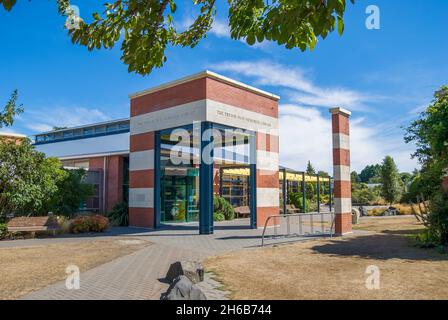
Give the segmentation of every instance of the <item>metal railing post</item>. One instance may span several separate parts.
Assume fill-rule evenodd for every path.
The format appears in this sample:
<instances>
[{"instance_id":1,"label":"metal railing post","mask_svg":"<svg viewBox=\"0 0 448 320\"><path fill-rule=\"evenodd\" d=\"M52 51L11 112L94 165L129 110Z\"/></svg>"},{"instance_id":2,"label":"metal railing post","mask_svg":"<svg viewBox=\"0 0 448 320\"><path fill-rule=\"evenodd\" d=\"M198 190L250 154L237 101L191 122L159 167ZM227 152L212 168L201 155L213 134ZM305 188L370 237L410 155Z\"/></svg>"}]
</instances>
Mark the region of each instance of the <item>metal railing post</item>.
<instances>
[{"instance_id":1,"label":"metal railing post","mask_svg":"<svg viewBox=\"0 0 448 320\"><path fill-rule=\"evenodd\" d=\"M299 230L298 236L302 236L305 234L303 228L303 221L304 223L303 217L309 217L310 221L311 232L308 234L314 234L314 215L320 215L321 219L322 233L320 234L325 235L325 224L324 215L329 214L331 223L330 228L330 237L333 237L334 219L335 216L333 212L326 212L316 213L317 212L305 214L301 213L297 214L277 215L268 216L265 222L262 234L262 239L261 246L264 246L266 234L267 227L270 221L274 221L274 235L269 236L275 239L281 237L289 237L292 235L291 230L291 217L298 216ZM279 234L279 227L281 228L283 224L283 218L286 218L286 234L283 228L281 230L281 234ZM298 235L295 232L294 235Z\"/></svg>"},{"instance_id":2,"label":"metal railing post","mask_svg":"<svg viewBox=\"0 0 448 320\"><path fill-rule=\"evenodd\" d=\"M303 213L306 213L306 189L305 172L302 172L302 209Z\"/></svg>"},{"instance_id":3,"label":"metal railing post","mask_svg":"<svg viewBox=\"0 0 448 320\"><path fill-rule=\"evenodd\" d=\"M317 212L320 213L320 183L319 174L317 174L317 202Z\"/></svg>"}]
</instances>

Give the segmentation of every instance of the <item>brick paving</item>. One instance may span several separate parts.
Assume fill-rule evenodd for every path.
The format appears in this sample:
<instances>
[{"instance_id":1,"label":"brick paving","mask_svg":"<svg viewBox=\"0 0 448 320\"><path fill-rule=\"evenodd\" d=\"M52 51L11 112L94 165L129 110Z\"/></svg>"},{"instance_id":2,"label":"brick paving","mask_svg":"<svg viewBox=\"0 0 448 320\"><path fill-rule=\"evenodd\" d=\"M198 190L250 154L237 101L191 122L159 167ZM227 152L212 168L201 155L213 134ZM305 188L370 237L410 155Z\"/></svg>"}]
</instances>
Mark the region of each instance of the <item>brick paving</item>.
<instances>
[{"instance_id":1,"label":"brick paving","mask_svg":"<svg viewBox=\"0 0 448 320\"><path fill-rule=\"evenodd\" d=\"M81 272L80 290L70 290L66 289L64 280L24 296L22 299L62 299L66 300L79 299L159 299L162 292L166 291L168 285L163 279L171 263L183 259L202 260L210 256L234 250L247 248L260 247L262 229L255 230L247 228L249 221L243 219L229 222L224 222L217 224L213 235L198 235L197 226L193 225L169 226L159 230L149 230L133 228L115 228L104 235L94 237L90 236L74 237L73 236L56 238L6 241L0 243L0 247L25 246L42 245L52 243L72 241L83 241L118 236L144 239L151 242L152 244L129 255L124 256L82 273ZM211 298L225 298L224 295L213 290L218 285L211 280L204 284L206 294ZM278 243L288 241L296 241L306 239L297 237L288 239L276 239L267 241L268 244Z\"/></svg>"}]
</instances>

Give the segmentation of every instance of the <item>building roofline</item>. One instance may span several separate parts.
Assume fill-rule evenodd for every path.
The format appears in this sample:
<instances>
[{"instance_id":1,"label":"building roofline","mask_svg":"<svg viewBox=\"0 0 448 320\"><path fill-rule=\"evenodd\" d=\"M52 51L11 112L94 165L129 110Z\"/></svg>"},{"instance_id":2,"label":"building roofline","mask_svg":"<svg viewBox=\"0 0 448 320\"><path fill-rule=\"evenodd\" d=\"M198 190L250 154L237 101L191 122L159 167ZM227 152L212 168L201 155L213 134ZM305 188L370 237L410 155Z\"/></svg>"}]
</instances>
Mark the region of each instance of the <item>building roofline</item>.
<instances>
[{"instance_id":1,"label":"building roofline","mask_svg":"<svg viewBox=\"0 0 448 320\"><path fill-rule=\"evenodd\" d=\"M119 122L128 121L130 121L130 118L120 118L122 119L111 120L95 123L88 124L74 127L68 127L64 129L54 130L39 133L32 135L34 136L48 134L52 133L63 132L69 130L73 130L86 128L94 126L104 125L111 124Z\"/></svg>"},{"instance_id":2,"label":"building roofline","mask_svg":"<svg viewBox=\"0 0 448 320\"><path fill-rule=\"evenodd\" d=\"M271 99L278 100L281 98L278 95L262 90L246 84L232 79L211 71L207 70L191 75L172 81L144 90L129 94L129 98L131 99L172 87L198 79L206 77L213 79L215 79L230 85L261 95Z\"/></svg>"}]
</instances>

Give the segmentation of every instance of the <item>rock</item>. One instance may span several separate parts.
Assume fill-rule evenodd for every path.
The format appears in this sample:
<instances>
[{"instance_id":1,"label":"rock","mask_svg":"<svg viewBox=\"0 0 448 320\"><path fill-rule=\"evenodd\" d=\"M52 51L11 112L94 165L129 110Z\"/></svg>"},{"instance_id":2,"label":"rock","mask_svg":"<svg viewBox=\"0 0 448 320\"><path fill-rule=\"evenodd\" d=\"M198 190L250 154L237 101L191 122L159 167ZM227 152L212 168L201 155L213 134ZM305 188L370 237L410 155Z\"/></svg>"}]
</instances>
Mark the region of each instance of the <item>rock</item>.
<instances>
[{"instance_id":1,"label":"rock","mask_svg":"<svg viewBox=\"0 0 448 320\"><path fill-rule=\"evenodd\" d=\"M170 283L179 276L184 275L194 283L200 282L204 280L204 269L201 263L194 261L179 261L172 264L171 265L167 273L166 278Z\"/></svg>"},{"instance_id":2,"label":"rock","mask_svg":"<svg viewBox=\"0 0 448 320\"><path fill-rule=\"evenodd\" d=\"M358 209L354 208L352 208L352 224L358 224L358 223L360 216L360 211Z\"/></svg>"},{"instance_id":3,"label":"rock","mask_svg":"<svg viewBox=\"0 0 448 320\"><path fill-rule=\"evenodd\" d=\"M175 278L172 282L166 293L162 294L160 299L163 300L206 300L206 296L204 294L188 277L182 275Z\"/></svg>"}]
</instances>

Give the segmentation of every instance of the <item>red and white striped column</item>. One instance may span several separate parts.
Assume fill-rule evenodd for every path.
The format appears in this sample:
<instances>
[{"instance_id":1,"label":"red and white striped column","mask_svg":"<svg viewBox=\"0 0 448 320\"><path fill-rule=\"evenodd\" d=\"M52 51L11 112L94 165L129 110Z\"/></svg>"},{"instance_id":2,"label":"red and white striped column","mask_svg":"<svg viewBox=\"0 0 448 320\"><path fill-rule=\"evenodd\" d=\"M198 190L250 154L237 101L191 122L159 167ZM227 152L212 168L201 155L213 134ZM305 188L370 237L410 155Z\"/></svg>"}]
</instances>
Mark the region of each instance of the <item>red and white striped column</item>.
<instances>
[{"instance_id":1,"label":"red and white striped column","mask_svg":"<svg viewBox=\"0 0 448 320\"><path fill-rule=\"evenodd\" d=\"M155 223L154 214L154 162L155 134L152 132L133 134L131 125L129 169L129 226L140 227L153 228Z\"/></svg>"},{"instance_id":2,"label":"red and white striped column","mask_svg":"<svg viewBox=\"0 0 448 320\"><path fill-rule=\"evenodd\" d=\"M337 107L330 109L332 116L333 155L334 198L335 222L335 232L338 236L352 232L352 223L351 210L352 206L351 197L350 155L349 126L349 120L351 112L345 109Z\"/></svg>"}]
</instances>

